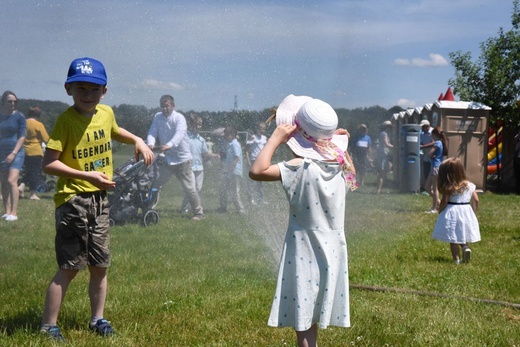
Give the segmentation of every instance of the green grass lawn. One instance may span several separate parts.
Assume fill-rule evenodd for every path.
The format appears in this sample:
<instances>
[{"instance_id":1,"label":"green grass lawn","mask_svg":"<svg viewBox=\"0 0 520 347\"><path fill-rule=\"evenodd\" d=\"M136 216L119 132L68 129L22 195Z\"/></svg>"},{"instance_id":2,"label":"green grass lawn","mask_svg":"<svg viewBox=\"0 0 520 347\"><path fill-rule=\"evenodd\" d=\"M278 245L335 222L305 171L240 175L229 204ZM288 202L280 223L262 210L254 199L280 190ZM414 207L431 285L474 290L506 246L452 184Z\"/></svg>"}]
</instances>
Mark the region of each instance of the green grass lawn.
<instances>
[{"instance_id":1,"label":"green grass lawn","mask_svg":"<svg viewBox=\"0 0 520 347\"><path fill-rule=\"evenodd\" d=\"M145 228L136 223L113 226L111 247L114 260L109 272L109 290L105 314L119 334L106 340L88 332L89 306L87 289L88 273L82 271L71 285L59 316L59 324L65 337L73 346L296 346L293 329L270 328L266 326L276 279L277 264L287 220L285 197L279 183L267 183L269 204L260 208L249 206L246 215L214 213L217 206L217 165L207 168L203 204L207 213L204 220L195 222L178 212L182 197L179 183L174 179L163 189L157 210L160 217L159 224ZM346 226L351 287L351 328L331 328L320 331L319 346L520 346L520 299L518 262L520 250L520 196L482 194L478 215L481 227L482 241L473 245L472 263L455 266L447 244L430 239L436 216L424 213L432 203L428 196L399 194L390 188L381 195L374 195L374 177L369 177L366 186L347 196ZM39 201L24 199L20 202L19 222L0 222L0 346L40 346L53 345L37 334L46 288L56 269L53 244L54 222L52 195L48 193ZM383 291L366 290L363 286L379 286Z\"/></svg>"}]
</instances>

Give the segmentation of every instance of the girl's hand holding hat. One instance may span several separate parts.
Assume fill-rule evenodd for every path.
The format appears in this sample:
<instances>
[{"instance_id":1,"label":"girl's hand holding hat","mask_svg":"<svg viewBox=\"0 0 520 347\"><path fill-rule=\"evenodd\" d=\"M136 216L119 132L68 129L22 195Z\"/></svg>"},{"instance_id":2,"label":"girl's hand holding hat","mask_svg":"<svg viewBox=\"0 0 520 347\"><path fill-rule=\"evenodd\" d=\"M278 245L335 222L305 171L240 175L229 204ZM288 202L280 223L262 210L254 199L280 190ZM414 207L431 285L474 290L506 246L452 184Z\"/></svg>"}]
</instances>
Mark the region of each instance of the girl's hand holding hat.
<instances>
[{"instance_id":1,"label":"girl's hand holding hat","mask_svg":"<svg viewBox=\"0 0 520 347\"><path fill-rule=\"evenodd\" d=\"M287 142L297 128L297 126L296 125L286 124L280 124L280 125L276 127L273 133L270 138L271 138L279 144Z\"/></svg>"},{"instance_id":2,"label":"girl's hand holding hat","mask_svg":"<svg viewBox=\"0 0 520 347\"><path fill-rule=\"evenodd\" d=\"M347 135L350 139L350 135L349 133L346 129L340 128L339 128L334 131L334 135Z\"/></svg>"}]
</instances>

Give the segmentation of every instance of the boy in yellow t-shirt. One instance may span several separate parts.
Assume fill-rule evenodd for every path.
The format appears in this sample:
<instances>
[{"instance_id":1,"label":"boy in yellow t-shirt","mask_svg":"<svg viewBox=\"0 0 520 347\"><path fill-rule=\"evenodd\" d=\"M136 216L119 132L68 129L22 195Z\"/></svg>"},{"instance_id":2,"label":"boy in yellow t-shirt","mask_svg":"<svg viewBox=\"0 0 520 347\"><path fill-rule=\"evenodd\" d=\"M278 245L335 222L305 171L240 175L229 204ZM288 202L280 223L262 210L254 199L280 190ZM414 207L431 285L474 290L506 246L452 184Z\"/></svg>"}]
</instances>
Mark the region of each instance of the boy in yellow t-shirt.
<instances>
[{"instance_id":1,"label":"boy in yellow t-shirt","mask_svg":"<svg viewBox=\"0 0 520 347\"><path fill-rule=\"evenodd\" d=\"M79 271L88 267L90 273L89 292L91 307L90 329L102 336L109 336L115 333L109 322L104 317L104 310L107 288L107 268L110 264L109 239L109 210L106 190L115 187L113 180L112 140L135 145L136 160L141 154L146 165L151 165L154 155L143 140L117 125L113 111L109 106L98 104L107 92L107 76L103 64L97 60L86 57L76 59L71 63L65 84L66 93L72 97L75 104L59 116L51 133L43 160L43 168L46 173L59 176L55 198L56 235L55 242L56 256L59 267L47 290L41 328L41 332L58 341L64 340L57 323L58 314L69 284Z\"/></svg>"}]
</instances>

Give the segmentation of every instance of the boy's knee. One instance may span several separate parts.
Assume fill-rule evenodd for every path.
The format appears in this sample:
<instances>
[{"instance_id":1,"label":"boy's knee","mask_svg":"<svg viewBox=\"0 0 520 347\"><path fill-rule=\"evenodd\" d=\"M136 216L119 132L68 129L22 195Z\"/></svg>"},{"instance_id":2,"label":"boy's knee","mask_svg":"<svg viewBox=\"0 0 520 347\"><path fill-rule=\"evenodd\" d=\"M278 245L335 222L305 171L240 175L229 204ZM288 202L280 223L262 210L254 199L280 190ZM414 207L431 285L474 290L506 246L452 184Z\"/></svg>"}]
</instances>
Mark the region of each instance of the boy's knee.
<instances>
[{"instance_id":1,"label":"boy's knee","mask_svg":"<svg viewBox=\"0 0 520 347\"><path fill-rule=\"evenodd\" d=\"M107 267L103 267L89 266L89 271L91 275L91 277L96 277L98 278L105 277L107 273Z\"/></svg>"}]
</instances>

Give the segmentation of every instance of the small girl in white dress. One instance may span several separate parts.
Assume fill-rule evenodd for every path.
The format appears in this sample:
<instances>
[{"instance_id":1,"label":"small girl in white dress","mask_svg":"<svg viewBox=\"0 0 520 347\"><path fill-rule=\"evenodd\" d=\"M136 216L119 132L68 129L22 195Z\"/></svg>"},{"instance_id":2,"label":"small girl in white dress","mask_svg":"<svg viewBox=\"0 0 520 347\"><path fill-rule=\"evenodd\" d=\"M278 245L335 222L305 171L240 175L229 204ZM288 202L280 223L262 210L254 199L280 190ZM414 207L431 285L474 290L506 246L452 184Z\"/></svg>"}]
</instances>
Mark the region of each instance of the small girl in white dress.
<instances>
[{"instance_id":1,"label":"small girl in white dress","mask_svg":"<svg viewBox=\"0 0 520 347\"><path fill-rule=\"evenodd\" d=\"M249 175L255 181L281 181L289 202L288 226L279 267L278 279L268 324L275 327L291 327L295 329L299 346L317 346L317 328L325 328L330 325L345 327L350 326L347 250L344 230L345 198L347 190L356 188L354 168L347 152L348 134L345 129L337 129L338 119L332 107L323 101L304 96L288 95L276 110L277 127L251 167ZM298 158L272 165L271 160L276 149L285 142Z\"/></svg>"},{"instance_id":2,"label":"small girl in white dress","mask_svg":"<svg viewBox=\"0 0 520 347\"><path fill-rule=\"evenodd\" d=\"M479 200L474 184L468 181L463 164L458 158L448 158L439 166L438 181L438 190L442 194L442 198L439 209L439 214L434 229L432 237L438 240L450 243L450 247L454 262L457 264L461 264L460 252L459 248L462 249L462 261L467 264L471 258L471 250L467 243L473 243L481 240L478 221L475 212L477 211Z\"/></svg>"}]
</instances>

